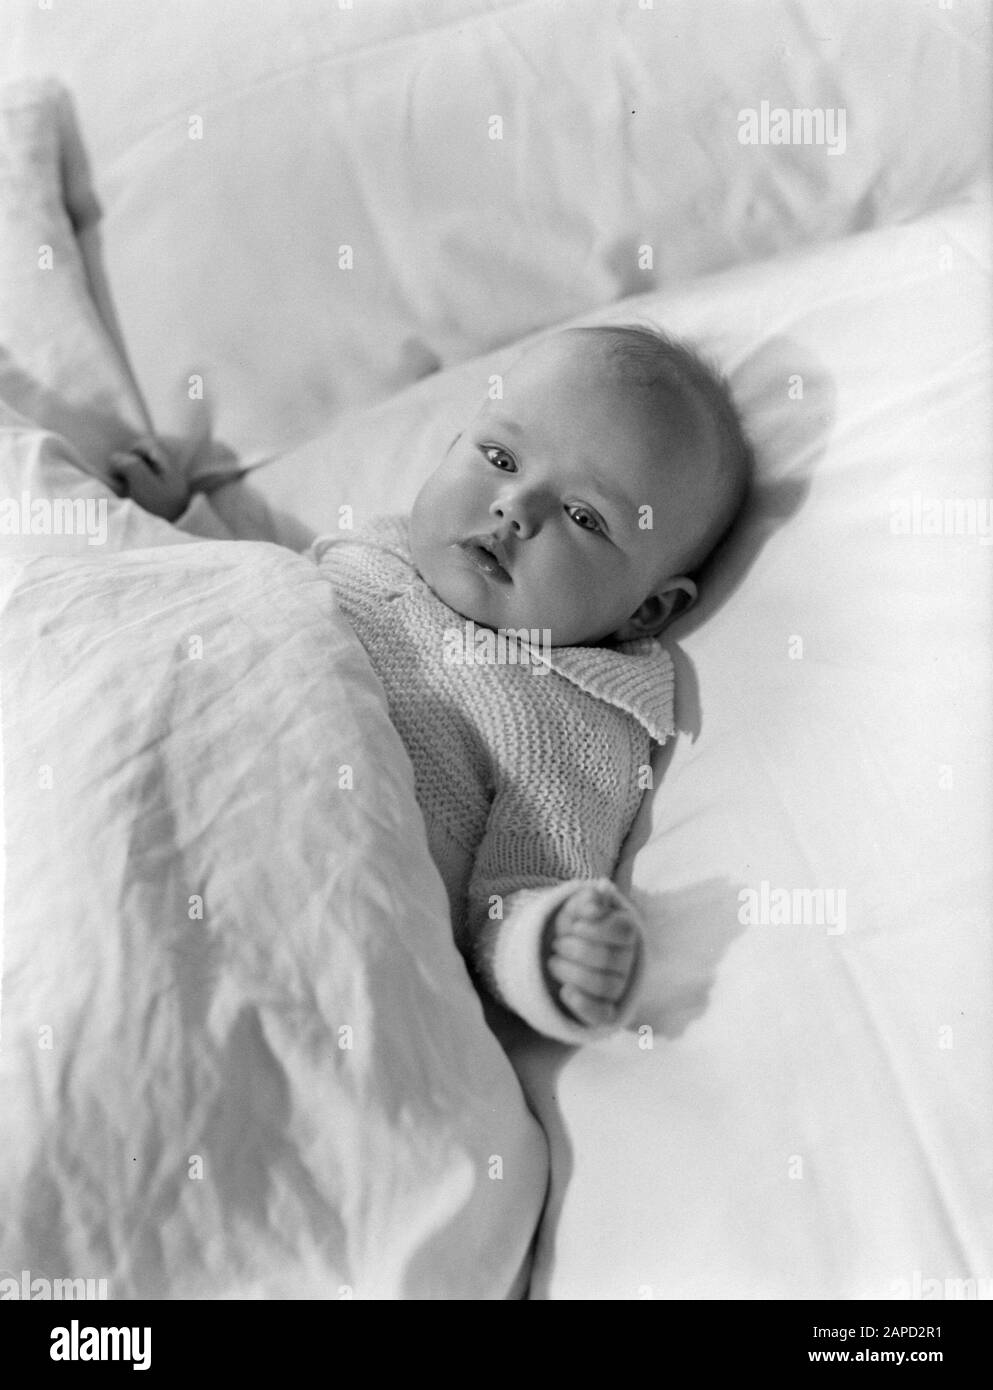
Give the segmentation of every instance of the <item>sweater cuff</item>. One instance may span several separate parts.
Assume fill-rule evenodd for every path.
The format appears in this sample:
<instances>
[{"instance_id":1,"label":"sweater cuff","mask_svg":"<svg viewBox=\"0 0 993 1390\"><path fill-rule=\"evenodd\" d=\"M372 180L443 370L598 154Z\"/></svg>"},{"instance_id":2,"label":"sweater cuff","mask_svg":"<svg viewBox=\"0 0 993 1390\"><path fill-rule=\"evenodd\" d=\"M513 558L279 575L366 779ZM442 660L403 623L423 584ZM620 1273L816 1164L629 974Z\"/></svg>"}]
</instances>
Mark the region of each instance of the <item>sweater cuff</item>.
<instances>
[{"instance_id":1,"label":"sweater cuff","mask_svg":"<svg viewBox=\"0 0 993 1390\"><path fill-rule=\"evenodd\" d=\"M496 939L492 960L493 975L499 994L510 1008L540 1033L569 1044L581 1045L610 1036L626 1026L634 1013L641 978L644 949L640 943L628 988L613 1023L590 1027L569 1017L550 994L545 983L542 954L543 936L549 918L574 891L590 884L589 879L574 879L546 889L522 891L514 897L513 906ZM614 888L609 879L596 880L599 887L609 891Z\"/></svg>"}]
</instances>

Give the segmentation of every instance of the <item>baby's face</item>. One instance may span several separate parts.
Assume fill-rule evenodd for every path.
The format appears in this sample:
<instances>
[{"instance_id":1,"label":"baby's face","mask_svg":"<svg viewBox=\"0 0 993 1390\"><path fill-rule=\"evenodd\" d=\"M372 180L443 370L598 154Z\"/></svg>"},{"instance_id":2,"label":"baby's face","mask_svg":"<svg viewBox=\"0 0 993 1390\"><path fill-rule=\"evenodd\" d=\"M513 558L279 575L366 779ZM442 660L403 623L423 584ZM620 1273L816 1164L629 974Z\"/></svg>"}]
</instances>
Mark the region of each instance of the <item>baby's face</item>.
<instances>
[{"instance_id":1,"label":"baby's face","mask_svg":"<svg viewBox=\"0 0 993 1390\"><path fill-rule=\"evenodd\" d=\"M505 377L503 400L488 401L460 434L415 500L411 521L412 555L423 578L439 598L462 615L490 628L549 628L553 645L591 644L608 638L620 640L660 631L674 602L680 561L705 526L708 468L700 465L699 429L689 423L691 411L648 405L645 393L604 368L602 354L583 333L567 332L550 338L523 357Z\"/></svg>"}]
</instances>

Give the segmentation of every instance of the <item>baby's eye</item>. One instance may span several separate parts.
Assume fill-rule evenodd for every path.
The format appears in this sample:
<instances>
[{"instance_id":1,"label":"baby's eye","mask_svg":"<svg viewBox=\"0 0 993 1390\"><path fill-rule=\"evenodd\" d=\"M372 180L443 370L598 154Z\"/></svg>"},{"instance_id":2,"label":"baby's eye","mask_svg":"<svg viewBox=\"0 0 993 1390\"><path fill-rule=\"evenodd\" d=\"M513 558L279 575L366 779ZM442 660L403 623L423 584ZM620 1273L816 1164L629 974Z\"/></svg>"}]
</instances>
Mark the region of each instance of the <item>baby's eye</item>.
<instances>
[{"instance_id":1,"label":"baby's eye","mask_svg":"<svg viewBox=\"0 0 993 1390\"><path fill-rule=\"evenodd\" d=\"M568 509L569 515L580 528L592 531L601 531L601 526L598 517L586 507L580 506L573 506Z\"/></svg>"},{"instance_id":2,"label":"baby's eye","mask_svg":"<svg viewBox=\"0 0 993 1390\"><path fill-rule=\"evenodd\" d=\"M499 446L482 446L482 452L487 461L503 471L515 471L517 466L513 456Z\"/></svg>"}]
</instances>

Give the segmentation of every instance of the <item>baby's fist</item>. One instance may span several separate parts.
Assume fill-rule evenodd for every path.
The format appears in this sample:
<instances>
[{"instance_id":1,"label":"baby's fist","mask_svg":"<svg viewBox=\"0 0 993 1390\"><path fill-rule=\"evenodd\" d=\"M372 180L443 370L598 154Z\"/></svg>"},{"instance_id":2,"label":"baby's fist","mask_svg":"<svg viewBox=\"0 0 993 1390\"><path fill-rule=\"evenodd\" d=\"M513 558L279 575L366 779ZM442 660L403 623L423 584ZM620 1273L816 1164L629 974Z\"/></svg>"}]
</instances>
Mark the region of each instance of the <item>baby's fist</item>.
<instances>
[{"instance_id":1,"label":"baby's fist","mask_svg":"<svg viewBox=\"0 0 993 1390\"><path fill-rule=\"evenodd\" d=\"M146 511L170 521L176 520L185 510L190 500L191 490L181 467L157 439L149 435L136 440L129 450L112 453L111 458L113 480L122 492Z\"/></svg>"},{"instance_id":2,"label":"baby's fist","mask_svg":"<svg viewBox=\"0 0 993 1390\"><path fill-rule=\"evenodd\" d=\"M551 991L565 1011L584 1024L595 1027L615 1022L620 1002L627 993L641 948L641 927L637 911L611 883L605 881L581 885L561 904L545 932L545 969Z\"/></svg>"}]
</instances>

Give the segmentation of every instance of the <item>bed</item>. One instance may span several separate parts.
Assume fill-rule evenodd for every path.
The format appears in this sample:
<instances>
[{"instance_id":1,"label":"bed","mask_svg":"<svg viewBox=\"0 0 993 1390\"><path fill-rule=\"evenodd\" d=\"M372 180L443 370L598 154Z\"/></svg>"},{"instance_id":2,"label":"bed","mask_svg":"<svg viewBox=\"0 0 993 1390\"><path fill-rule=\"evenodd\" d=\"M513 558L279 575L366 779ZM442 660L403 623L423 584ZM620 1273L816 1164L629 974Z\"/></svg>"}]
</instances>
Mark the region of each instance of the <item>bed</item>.
<instances>
[{"instance_id":1,"label":"bed","mask_svg":"<svg viewBox=\"0 0 993 1390\"><path fill-rule=\"evenodd\" d=\"M273 6L104 3L85 20L68 8L11 13L0 69L6 120L38 134L8 179L0 369L4 494L104 503L106 539L5 533L3 731L7 846L0 1077L12 1137L0 1148L0 1277L107 1277L114 1298L913 1299L990 1296L990 908L991 381L988 6L819 3L403 3ZM410 504L459 417L524 344L566 323L654 323L698 341L728 374L756 446L759 478L748 516L696 609L670 630L680 736L663 749L617 876L646 914L649 954L639 1015L629 1032L579 1051L521 1032L496 1041L450 941L441 886L419 834L410 773L361 650L298 553L309 536ZM105 483L108 452L151 424L214 490L218 538L257 526L286 546L192 539L116 498ZM39 177L49 131L58 147L59 188ZM39 284L41 239L54 260Z\"/></svg>"}]
</instances>

